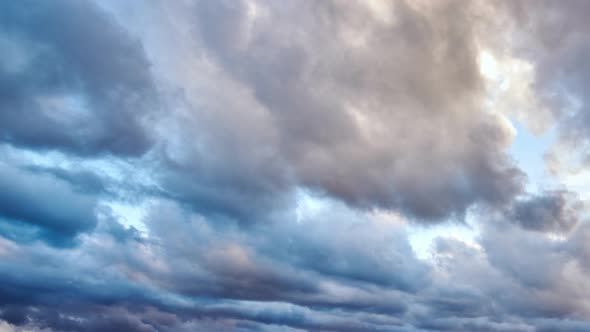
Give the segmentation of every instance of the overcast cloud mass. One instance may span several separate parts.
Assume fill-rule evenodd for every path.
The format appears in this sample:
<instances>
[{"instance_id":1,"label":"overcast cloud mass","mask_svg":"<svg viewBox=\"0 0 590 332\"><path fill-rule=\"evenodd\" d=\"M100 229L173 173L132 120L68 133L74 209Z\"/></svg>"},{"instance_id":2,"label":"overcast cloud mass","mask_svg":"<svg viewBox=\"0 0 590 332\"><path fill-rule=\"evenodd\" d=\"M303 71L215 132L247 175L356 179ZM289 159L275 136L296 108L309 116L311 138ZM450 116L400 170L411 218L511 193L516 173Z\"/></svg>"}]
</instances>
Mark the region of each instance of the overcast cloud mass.
<instances>
[{"instance_id":1,"label":"overcast cloud mass","mask_svg":"<svg viewBox=\"0 0 590 332\"><path fill-rule=\"evenodd\" d=\"M589 0L438 0L181 0L177 1L9 0L0 2L0 332L158 331L469 332L590 331L590 223L587 208L590 192L590 39Z\"/></svg>"}]
</instances>

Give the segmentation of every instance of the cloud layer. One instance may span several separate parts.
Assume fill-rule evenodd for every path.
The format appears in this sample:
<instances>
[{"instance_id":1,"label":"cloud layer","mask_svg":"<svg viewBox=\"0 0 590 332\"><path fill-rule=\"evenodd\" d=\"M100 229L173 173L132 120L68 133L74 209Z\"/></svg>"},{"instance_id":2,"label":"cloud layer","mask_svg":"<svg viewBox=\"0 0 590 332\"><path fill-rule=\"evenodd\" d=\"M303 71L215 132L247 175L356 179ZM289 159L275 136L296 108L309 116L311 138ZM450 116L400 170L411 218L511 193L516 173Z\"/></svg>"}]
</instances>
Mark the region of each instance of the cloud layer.
<instances>
[{"instance_id":1,"label":"cloud layer","mask_svg":"<svg viewBox=\"0 0 590 332\"><path fill-rule=\"evenodd\" d=\"M24 1L0 3L0 186L0 331L585 331L590 329L588 229L584 186L570 187L572 170L585 175L589 123L586 108L586 2L526 1L328 1L271 2L254 0L153 2L85 1L61 0L50 3ZM523 130L553 137L546 150L543 181L527 167L527 153L513 148Z\"/></svg>"}]
</instances>

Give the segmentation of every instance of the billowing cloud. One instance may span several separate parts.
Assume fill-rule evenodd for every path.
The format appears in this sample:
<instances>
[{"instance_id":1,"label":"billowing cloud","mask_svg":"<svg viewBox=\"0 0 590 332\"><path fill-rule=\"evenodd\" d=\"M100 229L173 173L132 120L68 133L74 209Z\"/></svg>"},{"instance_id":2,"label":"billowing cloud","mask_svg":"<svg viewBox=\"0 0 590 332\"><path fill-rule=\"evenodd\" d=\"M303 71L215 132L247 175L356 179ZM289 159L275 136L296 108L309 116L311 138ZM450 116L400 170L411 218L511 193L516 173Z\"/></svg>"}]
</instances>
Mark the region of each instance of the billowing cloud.
<instances>
[{"instance_id":1,"label":"billowing cloud","mask_svg":"<svg viewBox=\"0 0 590 332\"><path fill-rule=\"evenodd\" d=\"M590 43L584 36L589 24L582 13L590 7L586 1L573 1L564 6L556 1L547 0L538 2L526 1L508 2L511 15L515 20L513 32L516 56L534 63L535 79L531 85L536 91L537 98L553 116L549 120L539 108L530 109L528 116L531 123L540 119L551 122L544 127L556 127L561 145L551 153L557 155L553 161L559 163L570 157L563 150L571 151L572 149L581 154L579 162L586 163L590 123L588 108L589 101L587 88L590 71L585 64L590 51Z\"/></svg>"},{"instance_id":2,"label":"billowing cloud","mask_svg":"<svg viewBox=\"0 0 590 332\"><path fill-rule=\"evenodd\" d=\"M521 190L522 175L507 156L505 150L511 139L511 132L498 117L482 111L483 87L477 62L477 41L485 27L472 26L470 21L485 9L476 4L466 6L459 2L447 1L418 8L402 1L385 5L382 14L390 18L385 21L361 3L305 2L296 6L253 2L198 1L178 15L186 18L198 51L187 56L198 62L207 61L222 77L214 81L224 89L211 97L207 88L188 86L186 92L191 108L183 141L188 143L197 127L202 129L203 142L179 147L191 158L183 163L195 173L207 174L206 185L227 186L223 181L233 178L231 185L242 184L217 194L245 202L257 199L251 205L265 204L257 200L289 185L298 185L342 199L348 203L363 208L401 209L420 219L431 220L452 216L460 217L473 203L502 204ZM188 196L195 201L203 200L198 190L202 185L195 183Z\"/></svg>"},{"instance_id":3,"label":"billowing cloud","mask_svg":"<svg viewBox=\"0 0 590 332\"><path fill-rule=\"evenodd\" d=\"M35 4L27 0L0 4L0 222L0 331L346 331L420 332L431 331L586 331L589 327L590 230L585 212L587 183L577 186L533 163L545 154L559 163L566 152L585 171L587 136L585 49L584 2L529 1L488 3L484 1L316 1L200 0L176 2L62 1Z\"/></svg>"},{"instance_id":4,"label":"billowing cloud","mask_svg":"<svg viewBox=\"0 0 590 332\"><path fill-rule=\"evenodd\" d=\"M214 327L227 330L266 331L294 330L383 331L533 331L554 326L573 331L584 324L586 289L579 286L588 273L582 248L588 235L588 227L577 227L563 239L540 238L537 232L530 232L508 222L490 221L479 244L471 244L452 238L439 238L432 250L434 266L418 260L403 239L405 224L392 224L360 217L346 207L329 205L317 214L320 219L284 220L278 224L254 229L212 224L202 217L169 202L155 206L146 218L150 235L130 236L122 242L107 230L111 228L102 221L92 239L87 238L76 248L65 251L43 246L20 246L6 239L1 242L3 271L1 293L0 316L10 324L59 331L83 331L108 327L139 331L206 330ZM322 243L298 242L311 232L324 239ZM322 253L330 255L334 261L308 263ZM386 234L398 234L397 241L379 241ZM317 227L334 228L333 236L324 235ZM366 240L368 246L358 248L354 237ZM395 256L403 259L403 265L396 265ZM382 265L393 267L393 271L384 270ZM355 227L360 225L365 227L361 233ZM510 247L519 243L518 252ZM94 273L102 266L101 275Z\"/></svg>"},{"instance_id":5,"label":"billowing cloud","mask_svg":"<svg viewBox=\"0 0 590 332\"><path fill-rule=\"evenodd\" d=\"M110 153L126 155L136 155L145 152L150 145L150 136L143 128L154 102L155 92L150 78L149 65L144 55L140 42L130 37L113 19L98 9L92 3L66 0L51 4L41 4L25 1L1 4L0 13L0 47L3 55L0 64L0 140L19 146L35 149L58 149L79 154L91 154Z\"/></svg>"}]
</instances>

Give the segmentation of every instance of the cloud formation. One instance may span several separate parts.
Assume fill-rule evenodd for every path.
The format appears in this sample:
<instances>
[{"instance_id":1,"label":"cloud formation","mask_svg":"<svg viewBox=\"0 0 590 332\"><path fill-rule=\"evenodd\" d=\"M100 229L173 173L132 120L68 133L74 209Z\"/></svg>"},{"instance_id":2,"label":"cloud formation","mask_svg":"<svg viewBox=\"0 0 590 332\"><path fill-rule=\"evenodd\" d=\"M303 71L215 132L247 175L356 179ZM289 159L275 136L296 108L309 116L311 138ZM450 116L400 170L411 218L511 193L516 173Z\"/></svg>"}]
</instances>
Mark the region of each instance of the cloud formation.
<instances>
[{"instance_id":1,"label":"cloud formation","mask_svg":"<svg viewBox=\"0 0 590 332\"><path fill-rule=\"evenodd\" d=\"M179 146L181 157L173 158L191 171L179 181L192 181L190 190L171 183L173 189L183 191L190 201L211 200L210 186L221 187L224 202L206 202L209 208L219 205L226 212L232 198L246 203L245 213L261 204L268 210L268 196L298 185L341 199L360 208L400 209L423 221L463 216L468 207L477 203L501 206L522 190L523 175L512 162L505 151L511 140L511 132L499 116L483 112L484 89L477 62L477 41L483 28L469 23L482 9L476 4L465 6L459 2L447 1L419 8L401 1L384 6L385 22L362 3L305 2L301 5L249 2L199 1L174 13L186 20L196 51L183 55L214 72L212 80L221 90L211 95L210 88L187 82L189 120L180 125L182 143L195 139L195 128L204 130L196 136L197 144ZM203 180L194 179L193 173L207 174Z\"/></svg>"},{"instance_id":2,"label":"cloud formation","mask_svg":"<svg viewBox=\"0 0 590 332\"><path fill-rule=\"evenodd\" d=\"M545 231L561 232L569 230L577 224L582 216L584 206L575 193L560 191L549 191L538 195L521 200L516 202L509 213L508 217L526 229Z\"/></svg>"},{"instance_id":3,"label":"cloud formation","mask_svg":"<svg viewBox=\"0 0 590 332\"><path fill-rule=\"evenodd\" d=\"M585 331L589 328L589 255L585 183L574 187L565 173L552 173L515 145L525 145L563 166L574 160L579 174L585 174L587 136L585 38L584 2L529 1L488 3L484 1L317 1L199 0L178 2L60 1L39 4L28 0L0 4L0 232L0 331L402 331ZM545 135L553 137L545 148L534 140ZM565 161L560 148L574 156Z\"/></svg>"},{"instance_id":4,"label":"cloud formation","mask_svg":"<svg viewBox=\"0 0 590 332\"><path fill-rule=\"evenodd\" d=\"M0 193L0 218L3 222L0 226L0 232L3 236L18 242L43 239L56 245L68 245L79 233L92 230L98 221L94 211L97 205L97 201L95 197L77 192L65 183L54 177L36 174L8 165L0 164L0 186L7 189Z\"/></svg>"},{"instance_id":5,"label":"cloud formation","mask_svg":"<svg viewBox=\"0 0 590 332\"><path fill-rule=\"evenodd\" d=\"M114 20L91 3L65 0L52 4L38 4L28 1L1 4L0 45L3 55L0 65L0 118L0 139L7 143L34 149L57 149L79 154L93 154L109 153L125 155L137 155L146 151L150 144L149 134L143 128L152 107L154 91L147 61L140 43L128 35Z\"/></svg>"}]
</instances>

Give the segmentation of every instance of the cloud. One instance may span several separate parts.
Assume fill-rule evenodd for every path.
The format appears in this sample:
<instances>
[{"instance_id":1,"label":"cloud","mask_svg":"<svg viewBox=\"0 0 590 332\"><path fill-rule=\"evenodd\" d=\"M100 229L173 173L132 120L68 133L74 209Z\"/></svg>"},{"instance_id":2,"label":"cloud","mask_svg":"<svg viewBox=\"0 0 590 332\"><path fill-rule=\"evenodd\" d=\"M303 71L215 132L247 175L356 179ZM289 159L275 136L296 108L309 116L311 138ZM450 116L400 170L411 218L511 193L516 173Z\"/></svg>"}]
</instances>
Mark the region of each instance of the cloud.
<instances>
[{"instance_id":1,"label":"cloud","mask_svg":"<svg viewBox=\"0 0 590 332\"><path fill-rule=\"evenodd\" d=\"M434 265L417 260L406 241L403 223L390 224L368 218L340 204L328 204L311 219L286 219L276 224L246 227L213 222L169 201L154 206L146 218L149 232L122 240L110 231L106 220L101 220L92 236L83 238L79 246L63 250L40 245L18 245L6 240L0 242L2 260L0 317L13 325L76 331L111 328L142 331L205 330L212 328L252 331L299 330L380 331L526 331L554 327L574 330L585 325L578 319L585 314L585 291L577 286L587 275L583 247L589 227L579 226L559 241L523 229L511 221L488 220L476 245L449 238L439 238L433 248ZM322 260L319 255L329 255L332 260ZM512 249L517 242L520 250Z\"/></svg>"},{"instance_id":2,"label":"cloud","mask_svg":"<svg viewBox=\"0 0 590 332\"><path fill-rule=\"evenodd\" d=\"M590 122L588 110L588 79L590 73L585 61L590 51L590 44L584 34L588 27L588 23L582 13L590 7L586 1L573 1L564 6L557 1L545 0L536 2L520 1L509 1L507 7L513 19L514 28L510 31L515 37L513 41L516 56L531 62L534 68L535 79L531 84L541 105L528 111L529 122L541 121L544 117L545 127L555 127L559 144L550 152L554 162L563 163L575 152L580 154L582 163L586 162L588 158L586 149L588 145ZM537 108L542 107L548 109L553 117L548 118ZM567 155L561 151L568 151Z\"/></svg>"},{"instance_id":3,"label":"cloud","mask_svg":"<svg viewBox=\"0 0 590 332\"><path fill-rule=\"evenodd\" d=\"M582 211L584 206L575 193L564 191L547 191L539 195L535 195L516 202L509 213L508 217L526 229L550 232L563 232L568 231L578 223L582 215Z\"/></svg>"},{"instance_id":4,"label":"cloud","mask_svg":"<svg viewBox=\"0 0 590 332\"><path fill-rule=\"evenodd\" d=\"M177 75L171 66L168 76L182 83L179 106L181 115L168 126L176 132L167 141L167 156L173 166L163 180L163 186L201 211L230 214L240 220L261 219L260 212L284 208L294 187L302 187L340 199L351 205L365 209L378 208L403 211L421 221L436 221L451 217L461 218L473 204L503 205L522 190L523 175L505 153L512 135L500 117L483 111L484 87L477 63L478 41L486 27L470 25L481 10L480 4L445 1L421 9L399 0L386 10L393 17L391 22L384 22L361 3L307 2L297 6L256 2L199 1L185 7L169 9L180 28L169 27L171 33L188 35L189 50L171 41L159 47L177 53L191 69Z\"/></svg>"},{"instance_id":5,"label":"cloud","mask_svg":"<svg viewBox=\"0 0 590 332\"><path fill-rule=\"evenodd\" d=\"M517 137L508 117L522 112L508 108L534 100L552 112L548 120L558 131L558 142L584 154L586 130L583 56L586 49L582 2L566 7L549 1L488 3L456 1L333 1L267 2L259 0L162 2L81 2L67 0L35 5L27 1L0 4L0 232L0 331L340 331L415 332L438 331L580 331L588 329L590 252L584 193L565 186L559 178L525 187L528 176L519 169L510 146ZM517 88L498 95L515 97L504 103L493 93L509 88L490 72L482 77L482 53L505 66L523 66ZM428 252L415 253L414 248L426 248L434 237Z\"/></svg>"},{"instance_id":6,"label":"cloud","mask_svg":"<svg viewBox=\"0 0 590 332\"><path fill-rule=\"evenodd\" d=\"M67 322L73 330L87 330L93 321L85 318L80 322L51 314L52 307L73 317L83 317L92 311L94 317L104 314L103 324L112 324L113 328L121 324L116 308L133 311L146 325L145 311L153 308L173 315L176 327L201 316L285 326L307 329L335 329L347 331L364 331L373 324L350 318L345 314L329 313L331 308L391 322L387 315L405 313L403 301L406 292L416 292L419 288L408 284L426 285L422 279L400 276L419 272L400 266L394 271L379 271L358 275L356 271L372 267L363 262L374 252L356 253L353 261L345 260L349 253L335 251L334 243L318 242L313 248L277 253L269 251L288 236L305 232L308 227L293 220L288 230L278 223L270 232L269 243L258 238L261 230L235 228L230 225L216 226L174 204L156 205L146 221L151 235L140 239L132 237L122 242L102 225L107 220L102 220L91 238L84 238L79 246L65 251L42 246L12 246L4 242L8 254L2 258L3 267L0 310L12 324L34 324L60 331ZM350 268L335 270L311 264L310 250L330 252L342 264L350 264ZM375 242L373 250L390 251L393 257L403 257L409 266L421 265L411 259L409 246L385 242ZM338 241L344 246L352 233L349 225L341 231ZM355 222L328 218L325 222L332 227ZM25 310L29 319L18 321L18 310ZM383 281L389 278L405 280L403 284ZM108 265L99 276L94 273L98 267ZM394 228L368 224L391 232ZM126 323L131 324L136 320L130 317ZM163 328L159 325L152 325L157 331ZM83 263L78 262L79 257L86 257ZM39 312L29 308L45 308ZM32 265L36 259L43 263Z\"/></svg>"},{"instance_id":7,"label":"cloud","mask_svg":"<svg viewBox=\"0 0 590 332\"><path fill-rule=\"evenodd\" d=\"M109 153L125 155L136 155L144 153L150 146L150 134L143 128L154 102L155 92L151 79L148 63L139 42L133 39L110 17L88 2L64 0L53 4L34 4L28 1L2 4L0 22L0 46L4 55L0 65L0 140L19 146L35 149L58 150L85 155Z\"/></svg>"},{"instance_id":8,"label":"cloud","mask_svg":"<svg viewBox=\"0 0 590 332\"><path fill-rule=\"evenodd\" d=\"M0 194L0 233L4 236L19 241L28 241L40 239L56 245L71 245L79 233L91 231L97 223L97 217L95 213L97 202L95 197L76 192L65 182L55 177L38 174L6 164L0 163L0 187L5 188Z\"/></svg>"}]
</instances>

